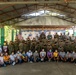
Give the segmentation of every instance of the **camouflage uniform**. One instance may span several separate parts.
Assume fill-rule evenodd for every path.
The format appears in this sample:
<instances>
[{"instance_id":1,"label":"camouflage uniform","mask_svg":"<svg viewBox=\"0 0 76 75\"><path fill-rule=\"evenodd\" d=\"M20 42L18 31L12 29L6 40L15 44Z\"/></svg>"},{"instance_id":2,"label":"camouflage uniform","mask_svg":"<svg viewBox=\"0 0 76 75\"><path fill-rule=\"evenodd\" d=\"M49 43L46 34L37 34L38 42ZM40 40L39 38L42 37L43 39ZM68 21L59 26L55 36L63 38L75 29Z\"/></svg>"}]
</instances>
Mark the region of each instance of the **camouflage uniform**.
<instances>
[{"instance_id":1,"label":"camouflage uniform","mask_svg":"<svg viewBox=\"0 0 76 75\"><path fill-rule=\"evenodd\" d=\"M13 50L14 52L14 45L12 41L11 40L8 46L9 52L10 55Z\"/></svg>"},{"instance_id":2,"label":"camouflage uniform","mask_svg":"<svg viewBox=\"0 0 76 75\"><path fill-rule=\"evenodd\" d=\"M34 38L31 42L30 48L34 53L36 44L36 39Z\"/></svg>"},{"instance_id":3,"label":"camouflage uniform","mask_svg":"<svg viewBox=\"0 0 76 75\"><path fill-rule=\"evenodd\" d=\"M23 51L23 43L21 41L19 44L19 50Z\"/></svg>"},{"instance_id":4,"label":"camouflage uniform","mask_svg":"<svg viewBox=\"0 0 76 75\"><path fill-rule=\"evenodd\" d=\"M15 41L14 44L14 49L16 53L19 49L19 41Z\"/></svg>"},{"instance_id":5,"label":"camouflage uniform","mask_svg":"<svg viewBox=\"0 0 76 75\"><path fill-rule=\"evenodd\" d=\"M46 39L46 36L44 32L42 32L40 36L40 40L45 39Z\"/></svg>"},{"instance_id":6,"label":"camouflage uniform","mask_svg":"<svg viewBox=\"0 0 76 75\"><path fill-rule=\"evenodd\" d=\"M26 50L29 51L31 46L31 40L28 38L26 42L27 43Z\"/></svg>"}]
</instances>

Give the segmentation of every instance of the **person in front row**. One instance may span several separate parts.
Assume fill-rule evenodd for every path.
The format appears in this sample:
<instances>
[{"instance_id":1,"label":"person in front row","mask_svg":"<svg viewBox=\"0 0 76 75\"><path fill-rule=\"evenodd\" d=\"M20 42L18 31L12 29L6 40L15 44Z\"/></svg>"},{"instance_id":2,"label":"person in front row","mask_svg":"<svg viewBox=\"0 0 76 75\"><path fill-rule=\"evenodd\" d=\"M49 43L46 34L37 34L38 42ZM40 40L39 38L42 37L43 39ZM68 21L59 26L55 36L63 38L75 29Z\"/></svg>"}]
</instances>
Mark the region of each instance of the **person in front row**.
<instances>
[{"instance_id":1,"label":"person in front row","mask_svg":"<svg viewBox=\"0 0 76 75\"><path fill-rule=\"evenodd\" d=\"M17 63L21 64L22 62L22 55L20 51L18 50L16 54L17 62Z\"/></svg>"},{"instance_id":2,"label":"person in front row","mask_svg":"<svg viewBox=\"0 0 76 75\"><path fill-rule=\"evenodd\" d=\"M47 55L48 61L51 61L53 57L53 53L51 49L48 51L47 50Z\"/></svg>"},{"instance_id":3,"label":"person in front row","mask_svg":"<svg viewBox=\"0 0 76 75\"><path fill-rule=\"evenodd\" d=\"M22 58L24 62L28 62L27 61L28 58L26 53L25 52L24 50L22 53Z\"/></svg>"},{"instance_id":4,"label":"person in front row","mask_svg":"<svg viewBox=\"0 0 76 75\"><path fill-rule=\"evenodd\" d=\"M66 57L65 61L67 62L71 62L72 55L73 54L69 51L68 50L65 56Z\"/></svg>"},{"instance_id":5,"label":"person in front row","mask_svg":"<svg viewBox=\"0 0 76 75\"><path fill-rule=\"evenodd\" d=\"M4 62L6 65L10 65L10 57L7 52L6 54L5 52L4 58Z\"/></svg>"},{"instance_id":6,"label":"person in front row","mask_svg":"<svg viewBox=\"0 0 76 75\"><path fill-rule=\"evenodd\" d=\"M39 55L37 51L36 50L33 54L34 60L34 62L39 62L40 60Z\"/></svg>"},{"instance_id":7,"label":"person in front row","mask_svg":"<svg viewBox=\"0 0 76 75\"><path fill-rule=\"evenodd\" d=\"M76 63L76 52L74 51L73 50L72 55L71 62Z\"/></svg>"},{"instance_id":8,"label":"person in front row","mask_svg":"<svg viewBox=\"0 0 76 75\"><path fill-rule=\"evenodd\" d=\"M41 62L45 61L46 55L46 53L43 48L42 51L40 53Z\"/></svg>"},{"instance_id":9,"label":"person in front row","mask_svg":"<svg viewBox=\"0 0 76 75\"><path fill-rule=\"evenodd\" d=\"M65 61L65 56L66 52L65 54L64 50L63 50L59 52L60 61L64 61L63 62Z\"/></svg>"},{"instance_id":10,"label":"person in front row","mask_svg":"<svg viewBox=\"0 0 76 75\"><path fill-rule=\"evenodd\" d=\"M1 52L0 57L0 67L5 67L6 65L4 62L3 52L2 54Z\"/></svg>"},{"instance_id":11,"label":"person in front row","mask_svg":"<svg viewBox=\"0 0 76 75\"><path fill-rule=\"evenodd\" d=\"M55 50L53 54L53 57L54 61L58 61L59 59L59 54L57 50Z\"/></svg>"},{"instance_id":12,"label":"person in front row","mask_svg":"<svg viewBox=\"0 0 76 75\"><path fill-rule=\"evenodd\" d=\"M17 61L16 62L17 58L16 60L16 56L13 51L10 56L10 64L12 64L14 66L15 65Z\"/></svg>"},{"instance_id":13,"label":"person in front row","mask_svg":"<svg viewBox=\"0 0 76 75\"><path fill-rule=\"evenodd\" d=\"M28 62L32 63L34 61L33 58L33 54L31 50L30 50L25 54L27 54L28 60Z\"/></svg>"}]
</instances>

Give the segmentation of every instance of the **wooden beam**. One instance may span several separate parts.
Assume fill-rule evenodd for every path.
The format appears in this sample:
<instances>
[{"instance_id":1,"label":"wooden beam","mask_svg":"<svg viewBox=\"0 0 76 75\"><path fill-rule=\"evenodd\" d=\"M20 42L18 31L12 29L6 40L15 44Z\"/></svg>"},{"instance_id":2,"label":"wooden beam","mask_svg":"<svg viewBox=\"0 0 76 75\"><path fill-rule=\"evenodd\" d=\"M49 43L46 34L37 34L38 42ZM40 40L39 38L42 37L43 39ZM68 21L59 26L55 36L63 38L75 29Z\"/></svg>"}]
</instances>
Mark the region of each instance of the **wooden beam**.
<instances>
[{"instance_id":1,"label":"wooden beam","mask_svg":"<svg viewBox=\"0 0 76 75\"><path fill-rule=\"evenodd\" d=\"M41 29L45 30L49 30L52 29L53 30L57 29L62 30L71 28L73 26L66 25L68 26L59 26L61 25L57 26L58 25L52 26L54 25L50 26L51 25L45 26L45 24L43 29L43 26L37 25L35 26L15 26L15 28L23 29L30 30L43 30Z\"/></svg>"},{"instance_id":2,"label":"wooden beam","mask_svg":"<svg viewBox=\"0 0 76 75\"><path fill-rule=\"evenodd\" d=\"M49 4L62 3L67 3L64 1L24 1L20 2L0 2L1 5L8 4ZM68 3L72 3L75 4L76 2L76 0L71 0L73 1L68 1Z\"/></svg>"},{"instance_id":3,"label":"wooden beam","mask_svg":"<svg viewBox=\"0 0 76 75\"><path fill-rule=\"evenodd\" d=\"M16 6L12 6L16 13L20 15L21 15L21 13L17 11L18 10L14 7Z\"/></svg>"},{"instance_id":4,"label":"wooden beam","mask_svg":"<svg viewBox=\"0 0 76 75\"><path fill-rule=\"evenodd\" d=\"M14 5L7 5L5 6L0 8L0 11L10 7ZM1 2L0 1L0 3L1 3Z\"/></svg>"}]
</instances>

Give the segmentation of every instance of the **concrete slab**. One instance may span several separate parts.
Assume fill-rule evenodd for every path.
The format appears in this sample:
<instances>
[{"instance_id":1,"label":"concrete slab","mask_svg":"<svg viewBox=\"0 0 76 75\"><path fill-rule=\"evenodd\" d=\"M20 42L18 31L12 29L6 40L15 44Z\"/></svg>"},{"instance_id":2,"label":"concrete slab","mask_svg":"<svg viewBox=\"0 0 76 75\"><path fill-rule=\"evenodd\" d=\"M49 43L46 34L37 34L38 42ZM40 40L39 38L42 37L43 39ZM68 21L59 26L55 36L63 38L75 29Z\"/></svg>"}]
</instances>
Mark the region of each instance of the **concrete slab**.
<instances>
[{"instance_id":1,"label":"concrete slab","mask_svg":"<svg viewBox=\"0 0 76 75\"><path fill-rule=\"evenodd\" d=\"M38 63L24 63L20 65L20 64L13 66L1 67L0 70L0 75L76 75L76 68L75 64L71 63L55 62L41 62L43 63L40 62Z\"/></svg>"}]
</instances>

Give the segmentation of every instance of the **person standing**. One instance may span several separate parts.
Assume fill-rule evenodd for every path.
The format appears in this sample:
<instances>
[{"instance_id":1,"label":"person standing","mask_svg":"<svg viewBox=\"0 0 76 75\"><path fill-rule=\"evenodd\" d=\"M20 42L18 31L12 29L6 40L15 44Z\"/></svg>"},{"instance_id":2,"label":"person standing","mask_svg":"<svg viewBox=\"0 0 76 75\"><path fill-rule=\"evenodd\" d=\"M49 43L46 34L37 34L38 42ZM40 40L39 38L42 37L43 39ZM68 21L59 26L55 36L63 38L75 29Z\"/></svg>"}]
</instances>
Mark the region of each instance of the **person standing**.
<instances>
[{"instance_id":1,"label":"person standing","mask_svg":"<svg viewBox=\"0 0 76 75\"><path fill-rule=\"evenodd\" d=\"M11 40L8 46L9 53L10 55L13 50L14 52L14 45L12 41Z\"/></svg>"},{"instance_id":2,"label":"person standing","mask_svg":"<svg viewBox=\"0 0 76 75\"><path fill-rule=\"evenodd\" d=\"M50 40L52 39L52 36L50 32L49 33L47 36L47 39Z\"/></svg>"}]
</instances>

